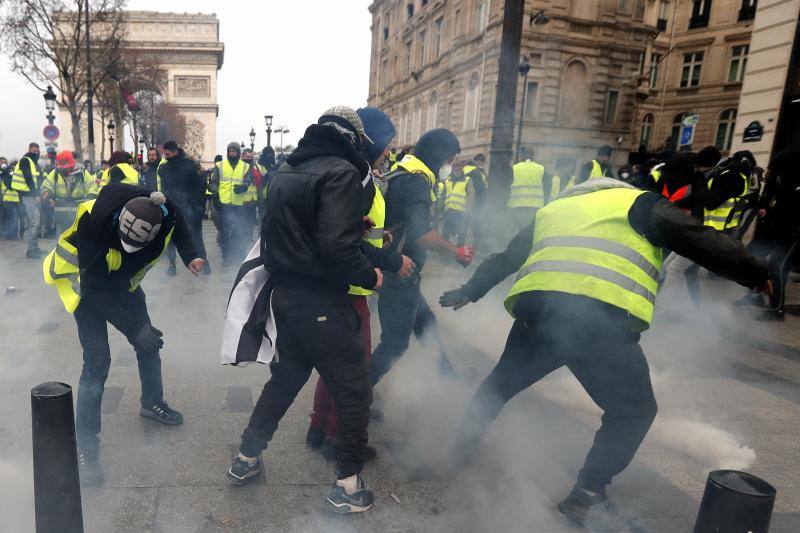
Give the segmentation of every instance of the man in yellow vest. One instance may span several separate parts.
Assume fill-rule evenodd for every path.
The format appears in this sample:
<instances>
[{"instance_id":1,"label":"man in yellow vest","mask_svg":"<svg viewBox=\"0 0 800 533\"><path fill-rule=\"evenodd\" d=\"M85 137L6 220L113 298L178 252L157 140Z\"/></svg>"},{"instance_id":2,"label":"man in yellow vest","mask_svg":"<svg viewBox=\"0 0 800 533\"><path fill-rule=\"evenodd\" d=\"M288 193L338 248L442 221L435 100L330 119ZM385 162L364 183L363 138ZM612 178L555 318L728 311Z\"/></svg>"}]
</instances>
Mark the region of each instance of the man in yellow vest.
<instances>
[{"instance_id":1,"label":"man in yellow vest","mask_svg":"<svg viewBox=\"0 0 800 533\"><path fill-rule=\"evenodd\" d=\"M72 224L79 204L94 197L95 184L93 176L82 167L77 164L72 153L68 151L62 151L56 157L56 167L47 175L42 185L42 201L48 203L55 211L55 218L56 234L58 235Z\"/></svg>"},{"instance_id":2,"label":"man in yellow vest","mask_svg":"<svg viewBox=\"0 0 800 533\"><path fill-rule=\"evenodd\" d=\"M0 157L0 197L2 200L2 227L3 237L7 240L15 240L19 238L19 196L17 192L11 188L12 172L7 159L4 157Z\"/></svg>"},{"instance_id":3,"label":"man in yellow vest","mask_svg":"<svg viewBox=\"0 0 800 533\"><path fill-rule=\"evenodd\" d=\"M513 238L506 251L484 261L466 284L441 296L440 304L457 309L477 300L515 271L516 280L504 304L515 320L503 354L470 403L460 429L458 445L463 463L476 447L487 425L496 417L508 400L560 367L567 366L605 414L573 491L557 508L577 525L607 531L620 521L609 510L605 487L629 464L654 419L657 409L645 356L639 344L640 333L648 328L652 320L662 260L662 248L671 249L736 282L770 293L772 287L765 264L745 251L740 243L703 225L663 198L614 179L598 178L564 191L560 198L538 211L533 221Z\"/></svg>"},{"instance_id":4,"label":"man in yellow vest","mask_svg":"<svg viewBox=\"0 0 800 533\"><path fill-rule=\"evenodd\" d=\"M251 230L257 223L258 187L256 181L260 181L261 176L260 171L254 159L254 151L248 148L242 152L242 160L250 166L251 177L251 181L248 187L244 204L247 214L247 219L250 223ZM247 238L248 241L252 240L252 233Z\"/></svg>"},{"instance_id":5,"label":"man in yellow vest","mask_svg":"<svg viewBox=\"0 0 800 533\"><path fill-rule=\"evenodd\" d=\"M230 142L227 148L227 157L221 161L215 164L209 183L209 190L214 197L215 205L219 208L220 224L220 245L223 257L223 266L239 263L245 256L252 237L252 223L248 220L245 205L249 198L249 191L252 181L250 165L241 159L241 150L239 144L235 142Z\"/></svg>"},{"instance_id":6,"label":"man in yellow vest","mask_svg":"<svg viewBox=\"0 0 800 533\"><path fill-rule=\"evenodd\" d=\"M615 177L610 164L613 149L607 145L602 145L599 149L595 158L583 165L580 172L577 183L582 183L590 179L596 179L606 177Z\"/></svg>"},{"instance_id":7,"label":"man in yellow vest","mask_svg":"<svg viewBox=\"0 0 800 533\"><path fill-rule=\"evenodd\" d=\"M445 179L444 222L442 237L449 241L451 235L455 235L457 246L464 246L467 232L468 214L473 206L474 196L471 180L464 174L465 161L455 161L452 166L451 174Z\"/></svg>"},{"instance_id":8,"label":"man in yellow vest","mask_svg":"<svg viewBox=\"0 0 800 533\"><path fill-rule=\"evenodd\" d=\"M105 186L111 183L122 183L127 185L140 186L140 179L139 172L132 166L133 160L131 153L123 151L117 151L112 154L107 163L107 168L101 170L97 193Z\"/></svg>"},{"instance_id":9,"label":"man in yellow vest","mask_svg":"<svg viewBox=\"0 0 800 533\"><path fill-rule=\"evenodd\" d=\"M20 202L19 208L25 227L23 238L27 242L26 258L40 258L43 252L38 246L38 234L40 223L40 198L39 189L44 176L38 163L40 151L38 143L31 142L27 153L18 161L13 170L11 182L11 189L17 192Z\"/></svg>"},{"instance_id":10,"label":"man in yellow vest","mask_svg":"<svg viewBox=\"0 0 800 533\"><path fill-rule=\"evenodd\" d=\"M168 406L164 400L159 350L163 347L162 333L151 325L144 293L140 286L145 275L158 261L168 242L173 239L187 267L196 277L202 270L204 261L195 250L190 233L183 218L162 193L127 185L112 183L102 189L97 199L80 204L73 224L61 234L55 249L48 254L43 263L44 280L49 285L54 285L66 310L74 315L83 352L83 364L76 405L76 430L81 481L85 485L100 485L104 476L98 460L100 440L102 396L111 361L107 328L108 322L125 336L136 352L141 383L140 416L163 424L176 425L183 423L182 415Z\"/></svg>"},{"instance_id":11,"label":"man in yellow vest","mask_svg":"<svg viewBox=\"0 0 800 533\"><path fill-rule=\"evenodd\" d=\"M522 147L520 151L521 160L513 166L513 179L507 204L514 233L530 222L536 210L549 203L552 189L552 176L546 171L544 166L534 160L535 154L534 148Z\"/></svg>"}]
</instances>

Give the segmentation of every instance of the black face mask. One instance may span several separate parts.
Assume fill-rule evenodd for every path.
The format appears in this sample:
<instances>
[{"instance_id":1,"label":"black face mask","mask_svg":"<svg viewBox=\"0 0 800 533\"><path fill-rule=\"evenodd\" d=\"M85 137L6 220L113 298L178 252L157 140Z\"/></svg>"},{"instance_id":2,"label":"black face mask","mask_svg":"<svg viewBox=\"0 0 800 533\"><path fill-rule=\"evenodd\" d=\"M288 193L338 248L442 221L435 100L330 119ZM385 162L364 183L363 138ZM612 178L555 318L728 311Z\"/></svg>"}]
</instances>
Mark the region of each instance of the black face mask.
<instances>
[{"instance_id":1,"label":"black face mask","mask_svg":"<svg viewBox=\"0 0 800 533\"><path fill-rule=\"evenodd\" d=\"M28 156L35 162L37 162L39 158L39 153L32 153Z\"/></svg>"}]
</instances>

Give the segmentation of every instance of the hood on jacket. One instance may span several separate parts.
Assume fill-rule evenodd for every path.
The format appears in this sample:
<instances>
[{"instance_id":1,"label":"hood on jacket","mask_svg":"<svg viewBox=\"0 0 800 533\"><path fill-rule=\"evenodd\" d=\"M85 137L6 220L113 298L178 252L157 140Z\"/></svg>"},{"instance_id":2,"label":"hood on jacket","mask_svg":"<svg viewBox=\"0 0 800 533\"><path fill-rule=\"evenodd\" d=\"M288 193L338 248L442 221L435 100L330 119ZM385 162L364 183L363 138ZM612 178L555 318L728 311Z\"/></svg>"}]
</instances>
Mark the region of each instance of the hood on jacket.
<instances>
[{"instance_id":1,"label":"hood on jacket","mask_svg":"<svg viewBox=\"0 0 800 533\"><path fill-rule=\"evenodd\" d=\"M235 142L232 142L227 145L226 152L226 157L233 167L235 162L239 162L238 161L241 157L241 149L240 145ZM227 156L227 152L231 150L236 150L237 154L236 158L232 159Z\"/></svg>"},{"instance_id":2,"label":"hood on jacket","mask_svg":"<svg viewBox=\"0 0 800 533\"><path fill-rule=\"evenodd\" d=\"M368 163L356 148L348 137L338 131L335 127L328 125L311 124L306 130L297 147L286 160L289 165L295 166L311 159L327 156L331 156L344 158L357 168L360 176L366 176L370 170Z\"/></svg>"},{"instance_id":3,"label":"hood on jacket","mask_svg":"<svg viewBox=\"0 0 800 533\"><path fill-rule=\"evenodd\" d=\"M259 157L258 163L263 166L270 170L275 167L275 153L273 147L264 147Z\"/></svg>"},{"instance_id":4,"label":"hood on jacket","mask_svg":"<svg viewBox=\"0 0 800 533\"><path fill-rule=\"evenodd\" d=\"M383 154L396 134L396 129L388 115L377 108L374 107L358 108L357 113L361 119L366 133L373 142L371 143L365 143L364 149L365 155L370 165L374 165Z\"/></svg>"},{"instance_id":5,"label":"hood on jacket","mask_svg":"<svg viewBox=\"0 0 800 533\"><path fill-rule=\"evenodd\" d=\"M458 139L450 130L443 128L438 128L425 133L418 141L414 150L414 155L420 160L437 176L440 168L444 165L445 162L459 153L461 149Z\"/></svg>"},{"instance_id":6,"label":"hood on jacket","mask_svg":"<svg viewBox=\"0 0 800 533\"><path fill-rule=\"evenodd\" d=\"M108 161L109 166L112 167L118 164L123 163L128 163L131 159L131 155L124 151L115 151L111 156Z\"/></svg>"},{"instance_id":7,"label":"hood on jacket","mask_svg":"<svg viewBox=\"0 0 800 533\"><path fill-rule=\"evenodd\" d=\"M116 223L115 219L121 209L129 200L139 197L150 197L151 191L136 186L118 183L110 183L101 189L92 209L90 221L91 232L96 236L100 238L111 238L116 232L115 227Z\"/></svg>"}]
</instances>

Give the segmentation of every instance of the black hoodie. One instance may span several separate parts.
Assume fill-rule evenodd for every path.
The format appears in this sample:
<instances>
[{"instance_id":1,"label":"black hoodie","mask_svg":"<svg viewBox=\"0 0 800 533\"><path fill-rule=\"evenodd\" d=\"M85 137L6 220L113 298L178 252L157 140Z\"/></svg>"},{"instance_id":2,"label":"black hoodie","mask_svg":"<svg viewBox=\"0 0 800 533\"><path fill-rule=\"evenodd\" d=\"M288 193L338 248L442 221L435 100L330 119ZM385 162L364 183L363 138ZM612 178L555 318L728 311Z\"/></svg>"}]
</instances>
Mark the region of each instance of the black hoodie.
<instances>
[{"instance_id":1,"label":"black hoodie","mask_svg":"<svg viewBox=\"0 0 800 533\"><path fill-rule=\"evenodd\" d=\"M350 142L332 126L312 125L306 131L297 148L272 178L261 234L261 255L265 265L275 278L276 284L291 285L307 288L323 287L346 293L349 285L372 289L377 281L377 276L361 249L363 218L369 210L372 199L363 189L368 177L369 167Z\"/></svg>"},{"instance_id":2,"label":"black hoodie","mask_svg":"<svg viewBox=\"0 0 800 533\"><path fill-rule=\"evenodd\" d=\"M82 218L75 233L71 238L72 243L77 247L82 295L84 296L92 292L110 292L129 289L131 278L148 263L158 258L163 253L165 237L173 230L172 239L185 264L200 256L197 252L183 217L176 205L168 200L166 204L167 213L156 239L136 253L128 253L123 250L118 233L118 214L127 201L137 197L149 197L150 191L136 186L121 184L110 184L102 188L90 213ZM121 252L123 260L120 269L109 273L105 258L110 248Z\"/></svg>"}]
</instances>

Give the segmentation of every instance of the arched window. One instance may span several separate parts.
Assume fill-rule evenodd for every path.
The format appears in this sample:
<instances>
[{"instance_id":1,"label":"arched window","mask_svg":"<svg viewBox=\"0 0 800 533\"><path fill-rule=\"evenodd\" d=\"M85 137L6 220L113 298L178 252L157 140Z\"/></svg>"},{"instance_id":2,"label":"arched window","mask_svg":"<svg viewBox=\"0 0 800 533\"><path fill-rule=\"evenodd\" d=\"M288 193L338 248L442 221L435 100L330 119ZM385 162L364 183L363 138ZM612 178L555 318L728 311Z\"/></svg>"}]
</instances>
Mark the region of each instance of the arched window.
<instances>
[{"instance_id":1,"label":"arched window","mask_svg":"<svg viewBox=\"0 0 800 533\"><path fill-rule=\"evenodd\" d=\"M737 109L733 108L722 111L720 115L719 122L716 135L715 146L721 150L730 150L732 145L733 137L736 123L737 113Z\"/></svg>"},{"instance_id":2,"label":"arched window","mask_svg":"<svg viewBox=\"0 0 800 533\"><path fill-rule=\"evenodd\" d=\"M688 113L679 113L673 117L671 132L669 140L669 144L668 148L674 150L678 150L679 146L678 145L682 129L682 120L686 117Z\"/></svg>"},{"instance_id":3,"label":"arched window","mask_svg":"<svg viewBox=\"0 0 800 533\"><path fill-rule=\"evenodd\" d=\"M640 137L640 146L643 146L647 151L651 141L654 123L654 117L652 113L648 113L643 116Z\"/></svg>"},{"instance_id":4,"label":"arched window","mask_svg":"<svg viewBox=\"0 0 800 533\"><path fill-rule=\"evenodd\" d=\"M470 77L468 81L465 99L464 120L464 130L469 131L477 128L479 108L479 94L480 78L478 73L473 73Z\"/></svg>"},{"instance_id":5,"label":"arched window","mask_svg":"<svg viewBox=\"0 0 800 533\"><path fill-rule=\"evenodd\" d=\"M584 127L588 125L589 106L591 94L588 68L581 60L572 60L564 71L561 93L560 122L566 126Z\"/></svg>"},{"instance_id":6,"label":"arched window","mask_svg":"<svg viewBox=\"0 0 800 533\"><path fill-rule=\"evenodd\" d=\"M432 91L428 105L427 114L427 130L435 129L437 127L438 119L439 99L437 91Z\"/></svg>"}]
</instances>

